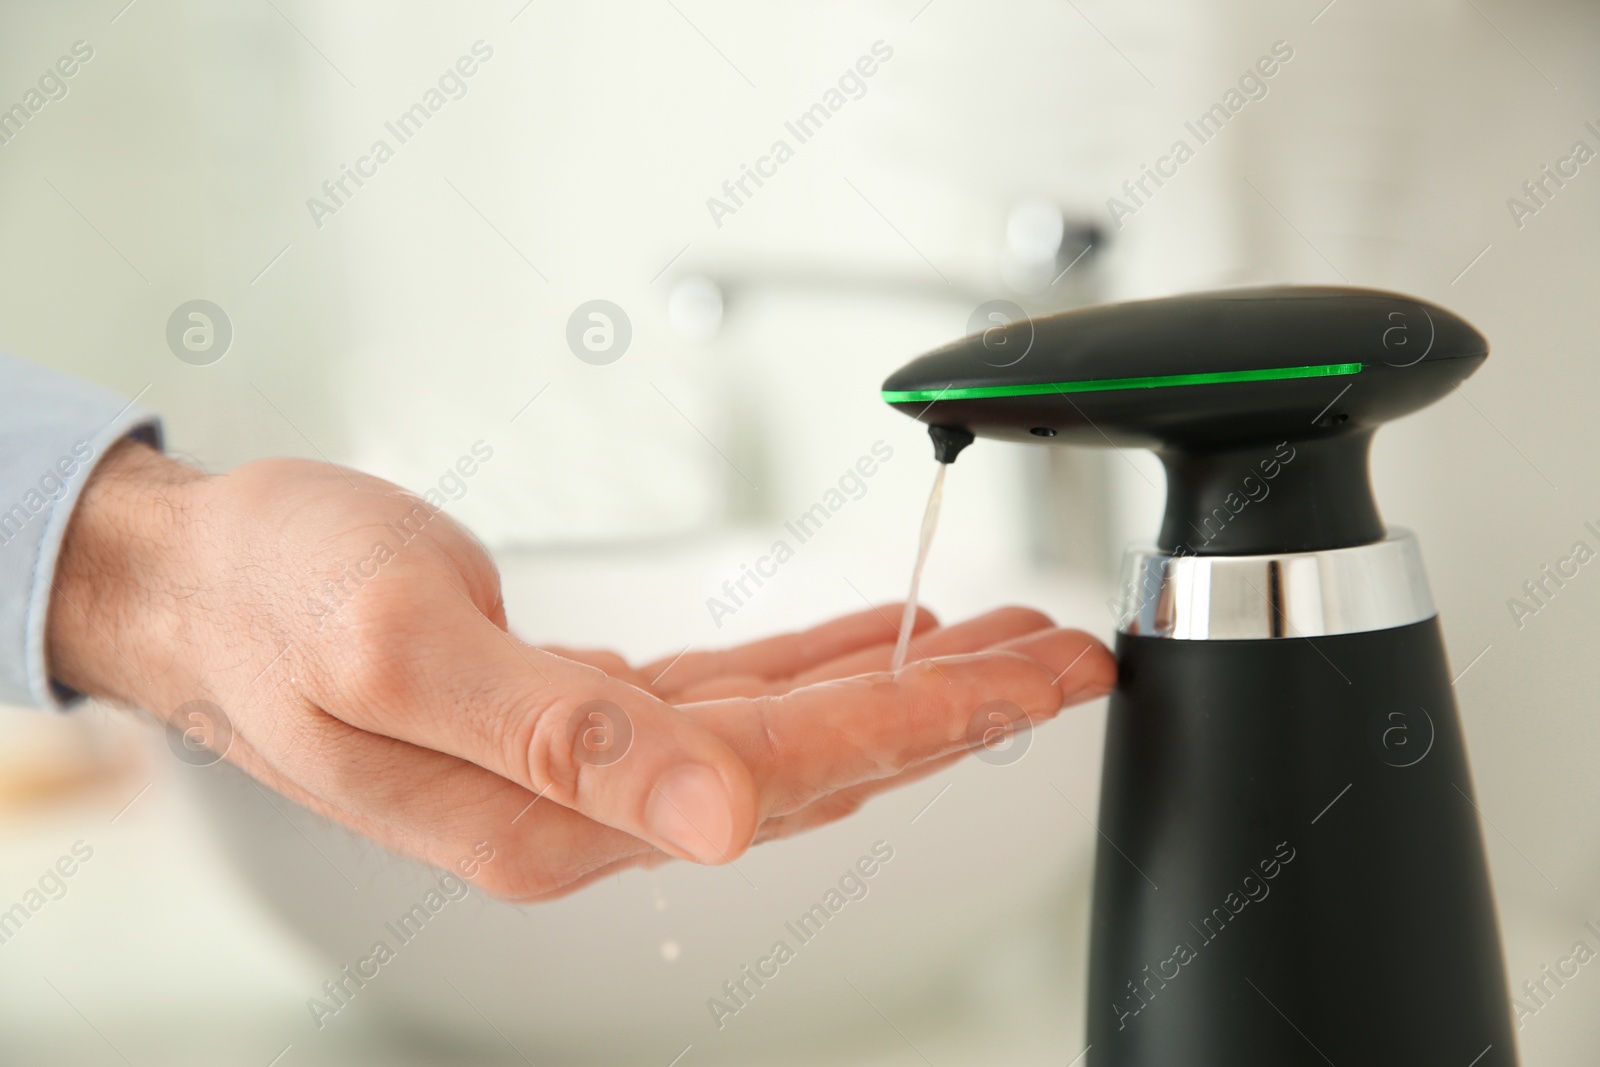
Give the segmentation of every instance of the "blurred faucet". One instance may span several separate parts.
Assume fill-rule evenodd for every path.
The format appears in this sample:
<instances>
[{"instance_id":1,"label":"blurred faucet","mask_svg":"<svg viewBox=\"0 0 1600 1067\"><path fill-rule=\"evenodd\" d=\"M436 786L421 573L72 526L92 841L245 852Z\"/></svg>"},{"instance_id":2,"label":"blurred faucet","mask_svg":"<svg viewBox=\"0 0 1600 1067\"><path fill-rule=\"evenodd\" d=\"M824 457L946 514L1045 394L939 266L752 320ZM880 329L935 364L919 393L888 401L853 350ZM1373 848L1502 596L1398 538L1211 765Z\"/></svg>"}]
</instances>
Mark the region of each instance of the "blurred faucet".
<instances>
[{"instance_id":1,"label":"blurred faucet","mask_svg":"<svg viewBox=\"0 0 1600 1067\"><path fill-rule=\"evenodd\" d=\"M689 337L708 342L752 293L785 290L884 300L927 300L964 306L971 331L997 316L1006 321L1102 302L1110 288L1105 280L1107 233L1099 223L1046 196L1028 196L1015 201L991 233L991 246L968 257L943 285L927 272L842 263L809 265L791 261L685 264L667 292L668 319ZM1113 580L1122 545L1115 543L1110 466L1118 458L1091 450L1038 449L1020 455L1028 488L1024 520L1032 562L1068 566L1086 577Z\"/></svg>"}]
</instances>

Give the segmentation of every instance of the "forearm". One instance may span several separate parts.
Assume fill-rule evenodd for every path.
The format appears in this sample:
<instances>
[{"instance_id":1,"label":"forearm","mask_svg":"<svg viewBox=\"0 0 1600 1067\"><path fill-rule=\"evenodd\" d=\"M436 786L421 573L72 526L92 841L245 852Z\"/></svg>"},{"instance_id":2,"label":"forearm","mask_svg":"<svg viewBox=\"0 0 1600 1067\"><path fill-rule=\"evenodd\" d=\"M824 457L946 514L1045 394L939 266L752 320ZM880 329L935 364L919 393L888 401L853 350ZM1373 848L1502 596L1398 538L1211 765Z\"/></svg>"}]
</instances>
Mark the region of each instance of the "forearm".
<instances>
[{"instance_id":1,"label":"forearm","mask_svg":"<svg viewBox=\"0 0 1600 1067\"><path fill-rule=\"evenodd\" d=\"M79 692L135 705L153 700L169 684L181 613L173 609L178 599L194 591L184 587L183 576L192 564L188 528L193 519L193 485L207 476L138 442L125 439L99 462L71 517L56 566L46 623L46 656L53 678Z\"/></svg>"}]
</instances>

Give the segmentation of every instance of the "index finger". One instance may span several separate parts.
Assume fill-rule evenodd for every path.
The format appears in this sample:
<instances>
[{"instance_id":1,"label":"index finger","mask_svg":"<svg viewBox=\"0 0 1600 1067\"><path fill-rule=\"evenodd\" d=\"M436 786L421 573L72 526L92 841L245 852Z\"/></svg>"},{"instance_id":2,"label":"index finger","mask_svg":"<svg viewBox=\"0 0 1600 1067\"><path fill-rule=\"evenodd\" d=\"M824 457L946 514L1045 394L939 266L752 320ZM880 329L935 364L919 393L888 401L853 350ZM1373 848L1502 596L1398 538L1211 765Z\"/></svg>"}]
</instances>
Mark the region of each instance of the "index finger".
<instances>
[{"instance_id":1,"label":"index finger","mask_svg":"<svg viewBox=\"0 0 1600 1067\"><path fill-rule=\"evenodd\" d=\"M681 710L699 720L730 745L750 769L761 795L762 817L786 814L828 794L865 782L891 777L908 767L966 748L974 715L993 701L1006 701L1033 723L1053 717L1067 700L1087 700L1110 687L1101 679L1094 683L1099 693L1083 687L1084 679L1065 679L1066 697L1058 680L1087 646L1110 658L1094 639L1074 631L1052 631L1027 638L1027 651L993 651L925 660L911 664L894 674L883 672L818 683L780 696L725 700L681 706Z\"/></svg>"}]
</instances>

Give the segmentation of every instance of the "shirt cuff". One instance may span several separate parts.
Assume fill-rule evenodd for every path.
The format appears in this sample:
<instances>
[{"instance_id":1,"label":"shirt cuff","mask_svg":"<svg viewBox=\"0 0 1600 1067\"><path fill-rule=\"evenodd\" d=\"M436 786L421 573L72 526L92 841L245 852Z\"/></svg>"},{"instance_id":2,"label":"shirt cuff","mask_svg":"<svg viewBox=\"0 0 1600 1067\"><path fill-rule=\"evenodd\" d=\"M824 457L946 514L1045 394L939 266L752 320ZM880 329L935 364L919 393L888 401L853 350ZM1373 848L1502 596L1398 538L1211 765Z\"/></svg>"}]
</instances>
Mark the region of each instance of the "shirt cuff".
<instances>
[{"instance_id":1,"label":"shirt cuff","mask_svg":"<svg viewBox=\"0 0 1600 1067\"><path fill-rule=\"evenodd\" d=\"M84 697L50 678L45 652L46 625L57 562L73 508L99 461L117 443L130 435L161 449L162 428L156 415L110 392L0 352L0 701L60 712Z\"/></svg>"}]
</instances>

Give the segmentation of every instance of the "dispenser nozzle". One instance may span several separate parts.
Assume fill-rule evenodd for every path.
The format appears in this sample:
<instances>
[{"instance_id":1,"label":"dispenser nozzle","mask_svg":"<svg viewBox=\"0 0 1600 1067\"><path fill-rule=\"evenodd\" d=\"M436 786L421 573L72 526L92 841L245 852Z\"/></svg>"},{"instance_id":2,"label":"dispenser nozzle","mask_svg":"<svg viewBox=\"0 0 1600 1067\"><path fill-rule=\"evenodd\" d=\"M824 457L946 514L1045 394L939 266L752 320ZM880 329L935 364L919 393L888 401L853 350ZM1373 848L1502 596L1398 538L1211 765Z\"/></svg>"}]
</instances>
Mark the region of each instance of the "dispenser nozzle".
<instances>
[{"instance_id":1,"label":"dispenser nozzle","mask_svg":"<svg viewBox=\"0 0 1600 1067\"><path fill-rule=\"evenodd\" d=\"M953 426L936 426L929 426L929 433L934 445L935 459L942 464L952 464L960 452L974 441L974 435L963 427Z\"/></svg>"}]
</instances>

